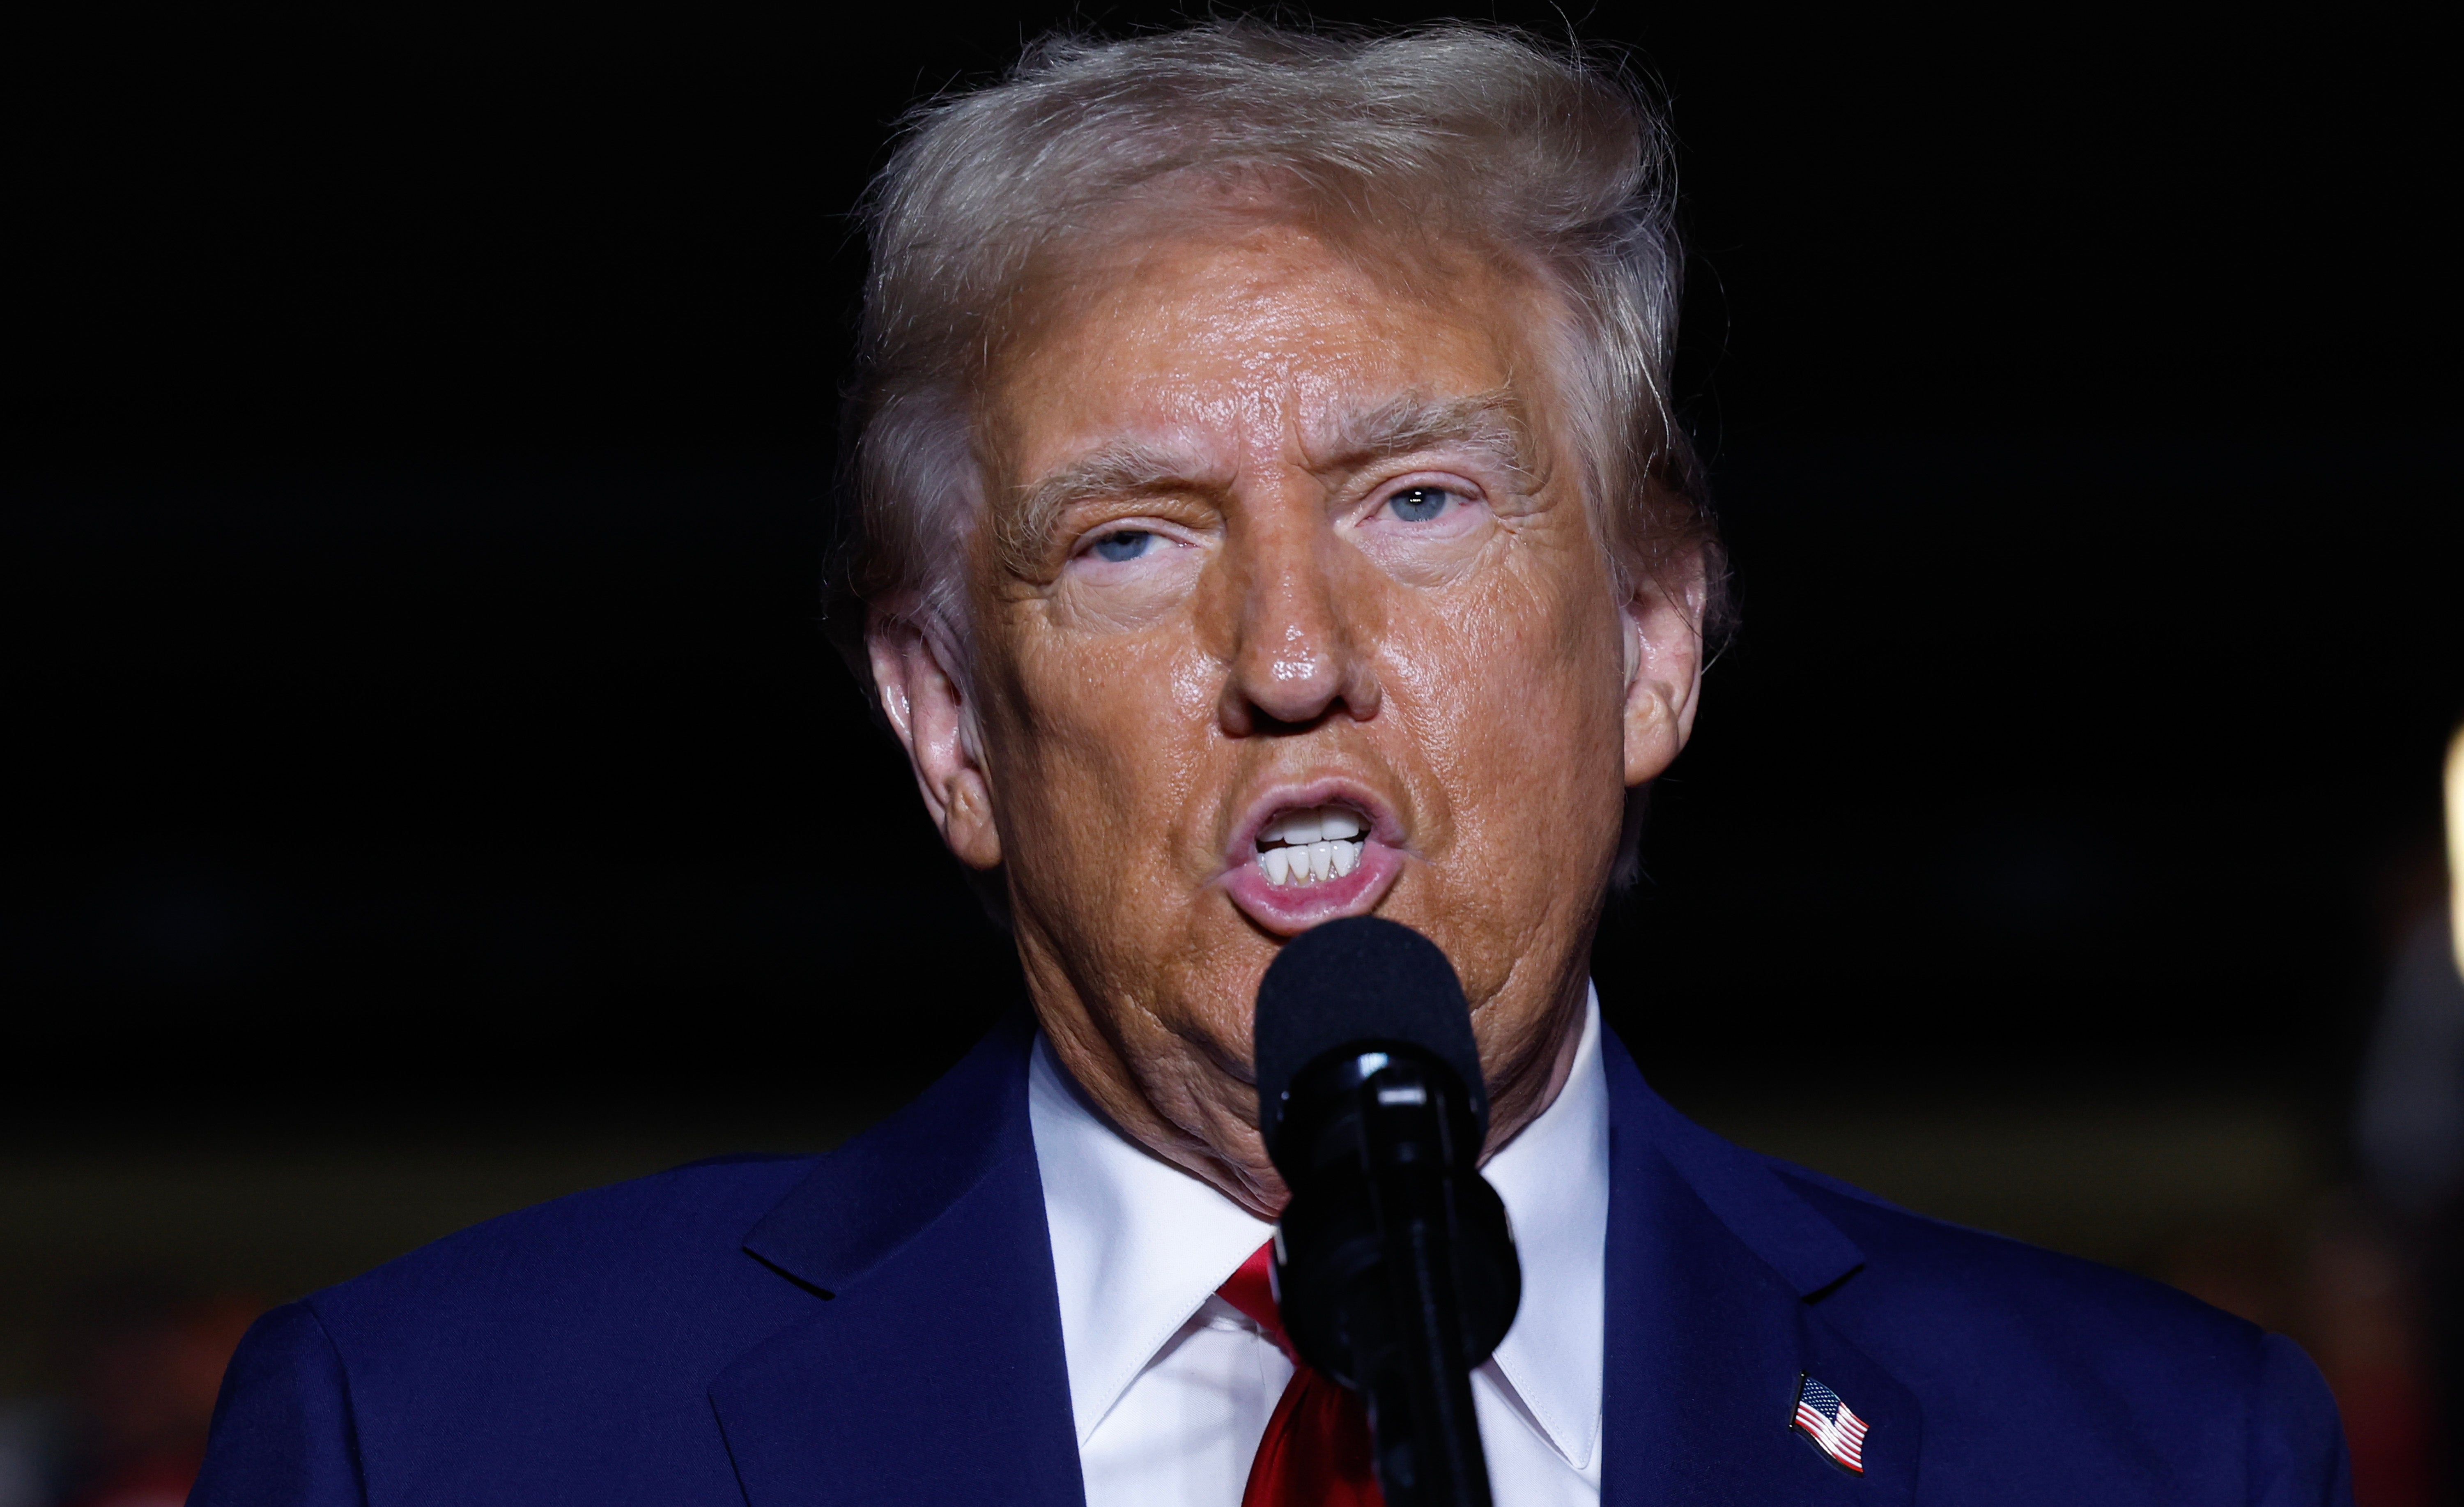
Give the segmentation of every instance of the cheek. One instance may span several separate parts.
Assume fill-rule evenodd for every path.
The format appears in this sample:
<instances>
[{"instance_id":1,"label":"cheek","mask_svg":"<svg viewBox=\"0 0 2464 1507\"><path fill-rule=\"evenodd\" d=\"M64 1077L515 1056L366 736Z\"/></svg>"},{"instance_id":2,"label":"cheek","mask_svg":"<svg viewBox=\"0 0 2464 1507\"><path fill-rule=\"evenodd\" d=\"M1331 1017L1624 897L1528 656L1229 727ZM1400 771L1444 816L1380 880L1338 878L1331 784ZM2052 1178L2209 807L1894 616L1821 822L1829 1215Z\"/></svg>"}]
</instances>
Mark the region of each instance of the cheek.
<instances>
[{"instance_id":1,"label":"cheek","mask_svg":"<svg viewBox=\"0 0 2464 1507\"><path fill-rule=\"evenodd\" d=\"M1420 694L1415 698L1456 726L1455 740L1523 751L1527 757L1570 756L1616 725L1622 680L1617 615L1608 603L1607 583L1559 579L1558 572L1530 569L1499 571L1473 589L1432 598L1422 628L1393 636L1404 672Z\"/></svg>"},{"instance_id":2,"label":"cheek","mask_svg":"<svg viewBox=\"0 0 2464 1507\"><path fill-rule=\"evenodd\" d=\"M1399 699L1452 809L1450 841L1488 885L1548 879L1523 859L1547 853L1562 863L1593 849L1613 850L1622 807L1623 753L1618 714L1622 686L1618 626L1604 579L1595 587L1536 572L1500 572L1478 588L1428 601L1417 619L1387 639Z\"/></svg>"},{"instance_id":3,"label":"cheek","mask_svg":"<svg viewBox=\"0 0 2464 1507\"><path fill-rule=\"evenodd\" d=\"M1152 851L1170 840L1201 771L1214 700L1204 663L1185 633L1161 629L1134 634L1084 635L1040 631L1020 646L1009 680L996 765L1014 799L996 797L1022 875L1048 873L1100 894L1161 877Z\"/></svg>"},{"instance_id":4,"label":"cheek","mask_svg":"<svg viewBox=\"0 0 2464 1507\"><path fill-rule=\"evenodd\" d=\"M1576 945L1613 861L1622 814L1624 763L1619 717L1622 680L1617 620L1604 580L1588 602L1569 589L1535 589L1529 580L1506 583L1431 613L1419 632L1398 635L1397 670L1410 677L1416 736L1449 813L1442 843L1427 853L1411 916L1397 917L1439 935L1474 1000L1512 1002L1483 1016L1485 1054L1517 1057L1543 1028L1551 998L1502 993L1526 964Z\"/></svg>"}]
</instances>

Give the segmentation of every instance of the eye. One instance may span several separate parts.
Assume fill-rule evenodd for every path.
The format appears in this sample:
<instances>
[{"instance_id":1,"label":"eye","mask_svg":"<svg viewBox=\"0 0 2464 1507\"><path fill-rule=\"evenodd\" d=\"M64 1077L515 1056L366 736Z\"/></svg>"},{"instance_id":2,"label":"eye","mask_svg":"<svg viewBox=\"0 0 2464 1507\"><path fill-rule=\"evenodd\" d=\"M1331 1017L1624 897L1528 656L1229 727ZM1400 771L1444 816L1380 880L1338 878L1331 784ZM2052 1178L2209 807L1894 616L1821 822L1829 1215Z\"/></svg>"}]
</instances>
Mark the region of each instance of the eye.
<instances>
[{"instance_id":1,"label":"eye","mask_svg":"<svg viewBox=\"0 0 2464 1507\"><path fill-rule=\"evenodd\" d=\"M1105 536L1094 543L1093 553L1102 560L1114 563L1126 562L1146 554L1155 536L1149 530L1120 530Z\"/></svg>"},{"instance_id":2,"label":"eye","mask_svg":"<svg viewBox=\"0 0 2464 1507\"><path fill-rule=\"evenodd\" d=\"M1398 521L1413 523L1432 521L1443 514L1450 502L1460 500L1455 493L1443 488L1425 486L1415 486L1398 491L1388 499L1388 506Z\"/></svg>"}]
</instances>

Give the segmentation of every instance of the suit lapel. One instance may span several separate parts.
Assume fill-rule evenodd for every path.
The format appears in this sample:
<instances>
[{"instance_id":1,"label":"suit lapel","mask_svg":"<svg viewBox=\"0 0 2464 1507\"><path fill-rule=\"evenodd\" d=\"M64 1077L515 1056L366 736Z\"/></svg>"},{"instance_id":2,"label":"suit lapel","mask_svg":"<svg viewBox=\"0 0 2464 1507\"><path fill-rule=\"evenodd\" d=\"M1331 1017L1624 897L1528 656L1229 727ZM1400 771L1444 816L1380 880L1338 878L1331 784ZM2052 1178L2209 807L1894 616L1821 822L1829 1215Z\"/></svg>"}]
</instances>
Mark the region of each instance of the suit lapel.
<instances>
[{"instance_id":1,"label":"suit lapel","mask_svg":"<svg viewBox=\"0 0 2464 1507\"><path fill-rule=\"evenodd\" d=\"M1021 1010L915 1102L831 1155L746 1237L746 1252L815 1294L809 1316L735 1360L709 1392L748 1503L984 1502L1082 1507L1083 1496L1048 1236L1026 1107L1026 1056L1033 1026Z\"/></svg>"},{"instance_id":2,"label":"suit lapel","mask_svg":"<svg viewBox=\"0 0 2464 1507\"><path fill-rule=\"evenodd\" d=\"M1613 1034L1605 1042L1611 1096L1612 1169L1604 1391L1603 1500L1611 1507L1671 1507L1677 1503L1817 1504L1896 1507L1913 1500L1922 1422L1914 1396L1821 1318L1818 1298L1853 1277L1863 1257L1839 1231L1794 1195L1760 1159L1685 1121L1651 1091ZM1790 1429L1800 1377L1809 1374L1830 1387L1869 1424L1860 1476L1838 1468Z\"/></svg>"},{"instance_id":3,"label":"suit lapel","mask_svg":"<svg viewBox=\"0 0 2464 1507\"><path fill-rule=\"evenodd\" d=\"M810 1315L736 1359L709 1391L750 1507L915 1500L1084 1506L1055 1287L1025 1098L1025 1059L1033 1025L1021 1011L917 1101L828 1158L746 1237L746 1251L815 1295ZM1755 1157L1685 1121L1653 1093L1613 1034L1604 1042L1613 1108L1602 1490L1608 1507L1727 1503L1901 1507L1913 1499L1923 1420L1913 1395L1821 1317L1820 1298L1853 1278L1862 1254ZM1789 1429L1800 1375L1826 1384L1868 1423L1861 1477L1838 1469Z\"/></svg>"}]
</instances>

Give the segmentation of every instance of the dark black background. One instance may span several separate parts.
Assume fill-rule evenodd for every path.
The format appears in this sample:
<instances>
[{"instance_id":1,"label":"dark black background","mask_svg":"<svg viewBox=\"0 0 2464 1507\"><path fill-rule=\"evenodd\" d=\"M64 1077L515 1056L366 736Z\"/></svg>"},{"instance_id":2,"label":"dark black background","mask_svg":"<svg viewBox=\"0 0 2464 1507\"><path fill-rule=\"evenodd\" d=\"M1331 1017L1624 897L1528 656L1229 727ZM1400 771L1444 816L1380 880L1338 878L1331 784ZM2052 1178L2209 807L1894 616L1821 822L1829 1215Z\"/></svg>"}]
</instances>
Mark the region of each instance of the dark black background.
<instances>
[{"instance_id":1,"label":"dark black background","mask_svg":"<svg viewBox=\"0 0 2464 1507\"><path fill-rule=\"evenodd\" d=\"M1013 995L1006 942L981 920L817 626L835 398L862 257L846 215L904 107L992 73L1052 20L1120 29L1167 11L1031 8L734 25L703 16L136 26L21 34L8 50L0 691L11 794L0 876L0 1099L41 1111L201 1119L725 1100L914 1082ZM1696 5L1578 15L1583 36L1630 46L1673 104L1694 250L1682 382L1732 539L1745 629L1711 675L1698 741L1659 792L1645 886L1607 922L1597 966L1612 1010L1658 1075L1704 1082L1867 1078L1885 1086L2225 1075L2338 1093L2391 920L2434 828L2437 752L2464 705L2464 578L2436 48L2398 26L2316 11L2191 21L2067 10L1981 23ZM1562 33L1555 11L1493 12Z\"/></svg>"}]
</instances>

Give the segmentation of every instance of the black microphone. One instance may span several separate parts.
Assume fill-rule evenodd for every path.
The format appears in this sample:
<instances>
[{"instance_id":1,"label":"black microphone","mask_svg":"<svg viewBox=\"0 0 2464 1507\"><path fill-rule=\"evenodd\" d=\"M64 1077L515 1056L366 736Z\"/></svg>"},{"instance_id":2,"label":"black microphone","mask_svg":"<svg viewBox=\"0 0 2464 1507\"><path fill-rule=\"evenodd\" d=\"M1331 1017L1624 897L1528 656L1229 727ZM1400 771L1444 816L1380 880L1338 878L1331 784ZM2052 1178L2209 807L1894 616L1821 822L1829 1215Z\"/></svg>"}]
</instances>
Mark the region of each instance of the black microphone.
<instances>
[{"instance_id":1,"label":"black microphone","mask_svg":"<svg viewBox=\"0 0 2464 1507\"><path fill-rule=\"evenodd\" d=\"M1261 981L1255 1022L1255 1056L1265 1146L1292 1193L1276 1232L1274 1276L1281 1318L1291 1343L1305 1361L1365 1396L1375 1440L1375 1466L1388 1507L1490 1507L1489 1486L1468 1376L1506 1335L1519 1303L1520 1271L1504 1205L1476 1168L1488 1123L1488 1106L1462 985L1442 951L1415 930L1367 916L1328 922L1288 942Z\"/></svg>"}]
</instances>

